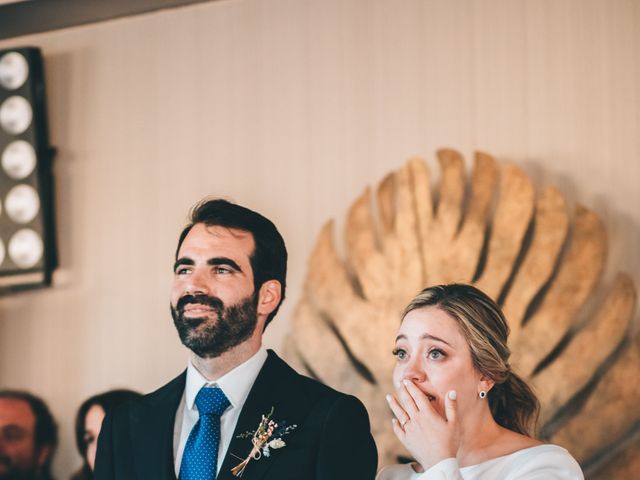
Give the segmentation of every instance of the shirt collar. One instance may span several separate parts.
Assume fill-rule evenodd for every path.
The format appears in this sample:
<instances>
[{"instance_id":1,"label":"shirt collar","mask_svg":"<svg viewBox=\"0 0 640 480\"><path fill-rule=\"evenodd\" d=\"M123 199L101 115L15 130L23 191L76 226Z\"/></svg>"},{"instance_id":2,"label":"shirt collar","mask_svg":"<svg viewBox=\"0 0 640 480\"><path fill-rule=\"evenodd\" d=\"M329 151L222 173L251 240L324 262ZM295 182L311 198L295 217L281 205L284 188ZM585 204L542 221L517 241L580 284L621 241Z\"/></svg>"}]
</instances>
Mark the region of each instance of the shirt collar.
<instances>
[{"instance_id":1,"label":"shirt collar","mask_svg":"<svg viewBox=\"0 0 640 480\"><path fill-rule=\"evenodd\" d=\"M242 407L247 398L253 384L268 356L265 348L261 347L253 356L224 375L214 382L208 381L193 365L191 361L188 362L185 390L185 397L186 405L189 410L195 410L195 398L202 387L207 386L218 386L224 393L230 402L233 408Z\"/></svg>"}]
</instances>

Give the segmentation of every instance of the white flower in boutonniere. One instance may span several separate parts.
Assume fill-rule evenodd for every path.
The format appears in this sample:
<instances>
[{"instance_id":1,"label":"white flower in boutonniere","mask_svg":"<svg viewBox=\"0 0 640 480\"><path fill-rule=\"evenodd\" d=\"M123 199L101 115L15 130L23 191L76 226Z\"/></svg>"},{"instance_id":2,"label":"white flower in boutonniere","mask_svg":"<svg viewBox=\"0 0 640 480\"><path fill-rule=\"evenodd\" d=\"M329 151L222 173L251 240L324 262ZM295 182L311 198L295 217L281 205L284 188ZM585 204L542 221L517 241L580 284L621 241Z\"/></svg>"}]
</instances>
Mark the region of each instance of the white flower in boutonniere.
<instances>
[{"instance_id":1,"label":"white flower in boutonniere","mask_svg":"<svg viewBox=\"0 0 640 480\"><path fill-rule=\"evenodd\" d=\"M281 438L277 438L269 442L268 447L272 448L273 449L278 449L283 447L287 445L286 444Z\"/></svg>"},{"instance_id":2,"label":"white flower in boutonniere","mask_svg":"<svg viewBox=\"0 0 640 480\"><path fill-rule=\"evenodd\" d=\"M274 407L272 407L268 415L262 415L262 419L258 427L255 431L249 431L236 436L239 438L247 438L251 437L252 449L248 456L244 459L235 457L243 461L231 470L234 476L241 477L246 467L251 460L259 460L262 456L269 457L271 453L271 449L279 449L287 446L281 437L288 434L298 426L296 425L286 425L285 421L277 422L270 419L274 411Z\"/></svg>"},{"instance_id":3,"label":"white flower in boutonniere","mask_svg":"<svg viewBox=\"0 0 640 480\"><path fill-rule=\"evenodd\" d=\"M265 457L269 457L270 455L270 449L278 449L283 447L287 445L286 444L281 438L276 438L267 443L266 445L262 447L262 453Z\"/></svg>"}]
</instances>

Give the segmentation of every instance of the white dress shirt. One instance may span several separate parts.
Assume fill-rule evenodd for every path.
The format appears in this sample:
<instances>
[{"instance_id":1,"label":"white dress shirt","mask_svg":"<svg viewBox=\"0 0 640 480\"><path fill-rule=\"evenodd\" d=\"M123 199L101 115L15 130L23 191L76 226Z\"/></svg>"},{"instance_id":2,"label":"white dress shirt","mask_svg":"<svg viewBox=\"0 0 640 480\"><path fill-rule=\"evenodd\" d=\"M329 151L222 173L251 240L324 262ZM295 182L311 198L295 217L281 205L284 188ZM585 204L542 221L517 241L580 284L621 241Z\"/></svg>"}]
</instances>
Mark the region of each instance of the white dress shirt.
<instances>
[{"instance_id":1,"label":"white dress shirt","mask_svg":"<svg viewBox=\"0 0 640 480\"><path fill-rule=\"evenodd\" d=\"M217 471L219 471L232 438L241 410L258 375L267 357L267 351L262 347L255 355L214 382L209 382L193 365L190 360L187 368L185 389L176 413L174 428L174 434L173 449L176 478L179 477L180 467L185 446L190 433L200 417L195 403L195 399L202 386L218 386L224 393L231 405L220 418L221 432L217 463Z\"/></svg>"},{"instance_id":2,"label":"white dress shirt","mask_svg":"<svg viewBox=\"0 0 640 480\"><path fill-rule=\"evenodd\" d=\"M409 464L389 466L380 471L375 480L533 480L584 480L584 476L577 462L564 448L550 444L545 444L524 449L474 465L460 468L455 458L446 459L434 465L422 474L416 473Z\"/></svg>"}]
</instances>

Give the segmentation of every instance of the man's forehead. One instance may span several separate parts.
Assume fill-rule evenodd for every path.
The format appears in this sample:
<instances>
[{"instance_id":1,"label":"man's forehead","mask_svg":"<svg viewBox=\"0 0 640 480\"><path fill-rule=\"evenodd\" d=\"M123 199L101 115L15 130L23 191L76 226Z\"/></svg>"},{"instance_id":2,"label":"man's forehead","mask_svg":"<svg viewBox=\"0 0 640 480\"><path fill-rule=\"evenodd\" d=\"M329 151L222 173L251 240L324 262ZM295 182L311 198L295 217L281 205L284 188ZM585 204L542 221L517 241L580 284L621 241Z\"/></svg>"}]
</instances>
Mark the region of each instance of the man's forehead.
<instances>
[{"instance_id":1,"label":"man's forehead","mask_svg":"<svg viewBox=\"0 0 640 480\"><path fill-rule=\"evenodd\" d=\"M13 424L20 425L26 427L33 427L35 424L35 417L29 404L25 401L20 399L6 398L0 398L0 428L6 425Z\"/></svg>"},{"instance_id":2,"label":"man's forehead","mask_svg":"<svg viewBox=\"0 0 640 480\"><path fill-rule=\"evenodd\" d=\"M219 237L231 236L240 240L250 239L253 240L253 234L247 230L237 228L218 225L208 225L201 223L199 223L193 226L198 227L204 229L208 234Z\"/></svg>"},{"instance_id":3,"label":"man's forehead","mask_svg":"<svg viewBox=\"0 0 640 480\"><path fill-rule=\"evenodd\" d=\"M253 234L247 230L243 230L239 228L227 227L220 225L207 225L203 223L196 223L191 229L187 235L187 237L206 236L216 239L234 239L240 242L249 242L253 243Z\"/></svg>"},{"instance_id":4,"label":"man's forehead","mask_svg":"<svg viewBox=\"0 0 640 480\"><path fill-rule=\"evenodd\" d=\"M203 223L197 223L192 227L181 245L180 250L194 248L218 247L232 249L238 249L243 251L249 256L254 252L255 246L255 241L252 233L246 230L218 225L207 225Z\"/></svg>"}]
</instances>

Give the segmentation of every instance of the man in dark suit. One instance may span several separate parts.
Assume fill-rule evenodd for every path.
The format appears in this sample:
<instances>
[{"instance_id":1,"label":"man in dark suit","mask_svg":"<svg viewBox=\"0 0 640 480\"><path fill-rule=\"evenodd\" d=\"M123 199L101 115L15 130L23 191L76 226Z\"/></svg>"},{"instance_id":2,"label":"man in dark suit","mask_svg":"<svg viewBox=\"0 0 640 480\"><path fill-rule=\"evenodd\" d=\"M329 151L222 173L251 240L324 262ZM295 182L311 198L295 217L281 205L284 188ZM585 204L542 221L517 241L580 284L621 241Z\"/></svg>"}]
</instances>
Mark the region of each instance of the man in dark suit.
<instances>
[{"instance_id":1,"label":"man in dark suit","mask_svg":"<svg viewBox=\"0 0 640 480\"><path fill-rule=\"evenodd\" d=\"M129 479L231 480L240 477L251 480L339 480L374 479L377 462L377 453L370 431L367 413L360 401L298 374L272 351L266 351L262 345L262 332L275 315L285 296L287 254L284 242L273 223L258 213L220 199L201 202L192 210L191 223L181 233L176 253L175 276L171 296L171 312L182 343L192 351L186 371L165 386L135 402L120 407L106 417L99 437L95 476L98 480Z\"/></svg>"}]
</instances>

